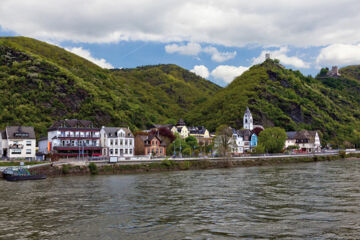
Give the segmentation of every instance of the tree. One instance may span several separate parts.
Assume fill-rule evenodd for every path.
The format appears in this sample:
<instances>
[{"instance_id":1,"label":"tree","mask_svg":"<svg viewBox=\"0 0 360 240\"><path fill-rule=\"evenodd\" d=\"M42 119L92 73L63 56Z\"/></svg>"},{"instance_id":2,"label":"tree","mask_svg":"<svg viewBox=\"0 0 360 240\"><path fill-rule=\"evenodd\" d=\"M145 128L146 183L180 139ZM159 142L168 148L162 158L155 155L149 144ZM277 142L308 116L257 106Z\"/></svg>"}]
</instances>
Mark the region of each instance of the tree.
<instances>
[{"instance_id":1,"label":"tree","mask_svg":"<svg viewBox=\"0 0 360 240\"><path fill-rule=\"evenodd\" d=\"M274 128L268 128L262 131L259 136L259 144L260 144L264 147L266 152L269 153L277 153L282 152L283 149L285 144L285 139L286 141L287 137L285 130L281 128L277 127L272 127Z\"/></svg>"},{"instance_id":2,"label":"tree","mask_svg":"<svg viewBox=\"0 0 360 240\"><path fill-rule=\"evenodd\" d=\"M190 148L190 147L186 142L180 135L176 133L176 135L175 133L176 139L168 146L167 151L167 155L172 155L174 152L175 149L176 155L178 155L180 151L180 147L181 147L181 151L183 155L186 148Z\"/></svg>"},{"instance_id":3,"label":"tree","mask_svg":"<svg viewBox=\"0 0 360 240\"><path fill-rule=\"evenodd\" d=\"M190 156L191 155L192 155L195 149L199 148L199 146L197 140L194 136L188 136L185 140L188 145L190 146L191 150Z\"/></svg>"},{"instance_id":4,"label":"tree","mask_svg":"<svg viewBox=\"0 0 360 240\"><path fill-rule=\"evenodd\" d=\"M227 156L230 154L232 147L232 138L233 134L232 130L229 126L225 125L222 125L217 128L216 133L215 143L215 147L217 151L220 156Z\"/></svg>"}]
</instances>

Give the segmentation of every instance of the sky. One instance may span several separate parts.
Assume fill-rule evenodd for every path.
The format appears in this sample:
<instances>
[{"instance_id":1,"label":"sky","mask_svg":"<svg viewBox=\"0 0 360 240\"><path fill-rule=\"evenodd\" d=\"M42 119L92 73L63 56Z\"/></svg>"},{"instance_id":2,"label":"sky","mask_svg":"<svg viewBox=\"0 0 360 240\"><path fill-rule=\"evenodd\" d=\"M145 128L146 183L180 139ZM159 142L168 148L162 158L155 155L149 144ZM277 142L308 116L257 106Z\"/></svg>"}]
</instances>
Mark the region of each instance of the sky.
<instances>
[{"instance_id":1,"label":"sky","mask_svg":"<svg viewBox=\"0 0 360 240\"><path fill-rule=\"evenodd\" d=\"M224 0L220 1L190 0L152 0L140 0L134 1L114 0L0 0L0 36L27 36L54 44L87 59L104 68L131 68L144 65L167 64L176 64L222 86L228 85L235 77L240 75L250 67L263 61L266 53L270 53L272 58L277 58L286 67L300 71L306 75L316 75L321 67L342 66L360 64L360 1L356 0L335 1L331 0L271 0Z\"/></svg>"}]
</instances>

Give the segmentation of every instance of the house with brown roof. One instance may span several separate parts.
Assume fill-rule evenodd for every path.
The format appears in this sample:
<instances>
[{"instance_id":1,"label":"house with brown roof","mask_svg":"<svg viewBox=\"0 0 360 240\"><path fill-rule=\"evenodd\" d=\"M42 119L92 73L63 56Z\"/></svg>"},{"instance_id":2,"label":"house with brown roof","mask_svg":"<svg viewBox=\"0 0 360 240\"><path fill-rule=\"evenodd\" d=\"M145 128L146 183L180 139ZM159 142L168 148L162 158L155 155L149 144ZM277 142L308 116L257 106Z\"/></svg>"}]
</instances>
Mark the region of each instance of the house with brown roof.
<instances>
[{"instance_id":1,"label":"house with brown roof","mask_svg":"<svg viewBox=\"0 0 360 240\"><path fill-rule=\"evenodd\" d=\"M100 128L98 128L90 121L86 120L68 119L55 122L48 130L48 138L49 150L56 155L61 158L75 158L88 157L101 156L102 154L100 142Z\"/></svg>"},{"instance_id":2,"label":"house with brown roof","mask_svg":"<svg viewBox=\"0 0 360 240\"><path fill-rule=\"evenodd\" d=\"M286 132L287 136L287 138L285 142L285 148L289 148L289 147L293 146L297 147L299 152L308 153L320 152L321 150L321 144L319 135L317 131L300 130L302 131L298 131Z\"/></svg>"},{"instance_id":3,"label":"house with brown roof","mask_svg":"<svg viewBox=\"0 0 360 240\"><path fill-rule=\"evenodd\" d=\"M101 138L102 156L116 157L119 159L125 158L123 159L129 158L134 156L134 150L135 142L134 135L128 127L107 127L103 126L100 132Z\"/></svg>"},{"instance_id":4,"label":"house with brown roof","mask_svg":"<svg viewBox=\"0 0 360 240\"><path fill-rule=\"evenodd\" d=\"M36 139L35 132L33 127L21 126L9 126L4 129L6 130L1 131L1 156L6 157L10 159L18 159L35 160L36 148Z\"/></svg>"},{"instance_id":5,"label":"house with brown roof","mask_svg":"<svg viewBox=\"0 0 360 240\"><path fill-rule=\"evenodd\" d=\"M143 134L141 133L135 136L135 154L138 155L150 155L158 157L165 156L166 156L166 143L163 141L161 139L158 135L154 134Z\"/></svg>"}]
</instances>

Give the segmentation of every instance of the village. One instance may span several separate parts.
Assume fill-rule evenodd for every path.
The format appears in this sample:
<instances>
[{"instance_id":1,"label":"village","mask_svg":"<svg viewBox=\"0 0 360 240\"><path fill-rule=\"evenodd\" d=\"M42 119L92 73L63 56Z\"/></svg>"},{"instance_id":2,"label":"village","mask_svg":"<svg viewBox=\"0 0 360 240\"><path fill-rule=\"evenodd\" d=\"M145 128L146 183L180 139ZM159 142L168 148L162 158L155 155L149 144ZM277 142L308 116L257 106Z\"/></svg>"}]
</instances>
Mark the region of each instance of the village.
<instances>
[{"instance_id":1,"label":"village","mask_svg":"<svg viewBox=\"0 0 360 240\"><path fill-rule=\"evenodd\" d=\"M243 116L243 128L237 129L226 126L226 131L229 135L226 139L226 153L219 150L225 134L210 133L204 126L187 126L182 118L175 125L169 124L155 124L149 129L134 133L127 127L118 127L96 126L89 120L66 119L55 122L48 130L47 136L41 138L37 141L36 134L32 126L9 126L2 130L0 136L0 155L2 160L26 160L30 161L55 160L107 160L111 162L169 157L176 158L188 157L225 156L236 157L256 153L259 137L264 128L263 126L254 124L251 110L247 107ZM302 130L298 131L286 132L286 138L281 152L302 153L300 154L321 152L321 145L319 133L315 131Z\"/></svg>"}]
</instances>

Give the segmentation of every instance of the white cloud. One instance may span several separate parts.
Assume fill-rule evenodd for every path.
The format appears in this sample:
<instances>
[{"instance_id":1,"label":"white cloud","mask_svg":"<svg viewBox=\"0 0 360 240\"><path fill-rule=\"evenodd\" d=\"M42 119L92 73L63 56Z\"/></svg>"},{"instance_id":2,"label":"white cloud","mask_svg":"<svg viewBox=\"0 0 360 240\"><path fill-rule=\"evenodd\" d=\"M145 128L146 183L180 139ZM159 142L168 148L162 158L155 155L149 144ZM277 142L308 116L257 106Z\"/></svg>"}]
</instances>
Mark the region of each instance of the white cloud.
<instances>
[{"instance_id":1,"label":"white cloud","mask_svg":"<svg viewBox=\"0 0 360 240\"><path fill-rule=\"evenodd\" d=\"M323 66L328 65L341 65L360 64L360 44L355 45L345 44L333 44L331 45L326 47L322 49L321 50L316 60L316 63Z\"/></svg>"},{"instance_id":2,"label":"white cloud","mask_svg":"<svg viewBox=\"0 0 360 240\"><path fill-rule=\"evenodd\" d=\"M209 71L207 67L203 65L195 65L193 69L191 70L190 71L204 78L208 78L209 76Z\"/></svg>"},{"instance_id":3,"label":"white cloud","mask_svg":"<svg viewBox=\"0 0 360 240\"><path fill-rule=\"evenodd\" d=\"M186 45L172 44L166 45L164 50L168 53L179 53L177 54L196 56L200 53L203 52L210 55L212 60L218 62L223 62L232 59L237 55L236 51L232 52L219 52L217 48L210 46L208 46L204 48L202 48L200 44L196 43L187 43Z\"/></svg>"},{"instance_id":4,"label":"white cloud","mask_svg":"<svg viewBox=\"0 0 360 240\"><path fill-rule=\"evenodd\" d=\"M186 0L151 1L143 0L134 1L118 0L60 0L0 0L0 24L3 29L13 31L21 35L38 38L44 40L102 43L117 42L123 40L133 40L171 42L180 42L184 41L242 47L249 44L260 46L282 46L286 45L299 47L316 46L324 46L337 43L354 44L358 42L360 38L359 24L360 20L360 0L345 0L341 1L329 0L275 0L271 1L265 0L228 0L220 1Z\"/></svg>"},{"instance_id":5,"label":"white cloud","mask_svg":"<svg viewBox=\"0 0 360 240\"><path fill-rule=\"evenodd\" d=\"M213 71L212 69L211 76L212 76L216 79L218 79L223 81L226 83L231 83L234 79L236 77L241 75L241 74L249 69L248 67L240 66L239 67L227 65L218 65Z\"/></svg>"},{"instance_id":6,"label":"white cloud","mask_svg":"<svg viewBox=\"0 0 360 240\"><path fill-rule=\"evenodd\" d=\"M287 54L289 50L287 47L282 47L278 49L280 50L270 51L265 51L267 50L262 51L260 55L256 58L253 58L253 62L252 63L253 65L256 64L262 63L265 59L265 55L266 53L270 53L272 59L279 59L281 63L285 64L286 65L290 65L299 68L309 68L310 66L310 64L295 56L290 56L292 57L287 56Z\"/></svg>"},{"instance_id":7,"label":"white cloud","mask_svg":"<svg viewBox=\"0 0 360 240\"><path fill-rule=\"evenodd\" d=\"M236 51L232 52L220 52L214 47L206 47L202 50L206 53L210 54L213 61L219 62L223 62L234 58L236 55L237 54Z\"/></svg>"},{"instance_id":8,"label":"white cloud","mask_svg":"<svg viewBox=\"0 0 360 240\"><path fill-rule=\"evenodd\" d=\"M114 68L113 66L104 59L103 58L99 59L92 57L90 51L82 48L83 47L74 47L72 48L64 48L67 50L73 53L90 61L103 68L105 68L109 69Z\"/></svg>"},{"instance_id":9,"label":"white cloud","mask_svg":"<svg viewBox=\"0 0 360 240\"><path fill-rule=\"evenodd\" d=\"M201 51L202 50L200 44L196 43L188 43L185 45L171 44L165 46L165 51L168 53L178 53L184 55L188 55L197 56Z\"/></svg>"}]
</instances>

